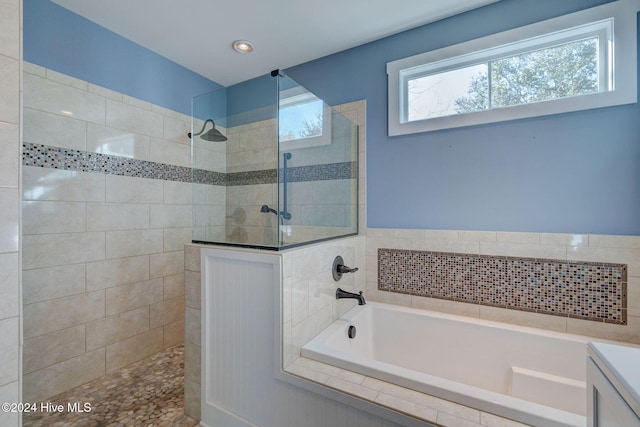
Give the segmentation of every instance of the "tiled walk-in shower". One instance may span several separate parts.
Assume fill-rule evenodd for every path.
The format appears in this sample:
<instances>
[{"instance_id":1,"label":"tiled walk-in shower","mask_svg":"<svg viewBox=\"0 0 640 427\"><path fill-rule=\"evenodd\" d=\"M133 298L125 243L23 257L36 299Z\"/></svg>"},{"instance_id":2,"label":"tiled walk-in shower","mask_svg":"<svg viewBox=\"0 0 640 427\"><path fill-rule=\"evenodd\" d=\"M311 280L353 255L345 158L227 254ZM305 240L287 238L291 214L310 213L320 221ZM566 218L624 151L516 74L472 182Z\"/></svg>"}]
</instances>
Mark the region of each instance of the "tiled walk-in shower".
<instances>
[{"instance_id":1,"label":"tiled walk-in shower","mask_svg":"<svg viewBox=\"0 0 640 427\"><path fill-rule=\"evenodd\" d=\"M190 427L198 425L198 421L184 415L184 345L177 345L98 379L58 395L45 402L37 404L37 411L23 414L23 427L125 427L142 426L165 427ZM63 410L54 412L57 407Z\"/></svg>"}]
</instances>

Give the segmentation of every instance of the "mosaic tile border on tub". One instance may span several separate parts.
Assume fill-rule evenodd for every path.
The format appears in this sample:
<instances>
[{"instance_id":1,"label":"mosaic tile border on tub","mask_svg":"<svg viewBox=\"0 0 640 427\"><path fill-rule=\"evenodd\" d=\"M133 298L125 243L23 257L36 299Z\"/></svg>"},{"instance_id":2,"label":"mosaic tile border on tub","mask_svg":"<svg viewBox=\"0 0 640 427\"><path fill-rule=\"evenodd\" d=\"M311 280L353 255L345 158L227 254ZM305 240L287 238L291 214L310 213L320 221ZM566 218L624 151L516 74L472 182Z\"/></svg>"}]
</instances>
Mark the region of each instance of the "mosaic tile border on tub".
<instances>
[{"instance_id":1,"label":"mosaic tile border on tub","mask_svg":"<svg viewBox=\"0 0 640 427\"><path fill-rule=\"evenodd\" d=\"M627 264L620 264L511 257L379 248L378 253L378 290L533 312L623 325L627 324Z\"/></svg>"}]
</instances>

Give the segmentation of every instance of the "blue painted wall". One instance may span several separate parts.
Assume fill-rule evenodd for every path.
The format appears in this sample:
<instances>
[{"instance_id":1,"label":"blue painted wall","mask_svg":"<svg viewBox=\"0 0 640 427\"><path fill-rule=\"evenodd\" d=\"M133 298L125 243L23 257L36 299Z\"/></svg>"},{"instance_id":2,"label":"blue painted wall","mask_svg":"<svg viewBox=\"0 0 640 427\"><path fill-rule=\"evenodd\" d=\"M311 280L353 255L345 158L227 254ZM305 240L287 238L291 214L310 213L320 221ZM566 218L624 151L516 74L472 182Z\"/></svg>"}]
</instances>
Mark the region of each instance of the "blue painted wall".
<instances>
[{"instance_id":1,"label":"blue painted wall","mask_svg":"<svg viewBox=\"0 0 640 427\"><path fill-rule=\"evenodd\" d=\"M222 87L220 85L169 60L47 0L23 0L23 15L24 35L23 52L24 60L152 103L185 114L191 115L191 97Z\"/></svg>"},{"instance_id":2,"label":"blue painted wall","mask_svg":"<svg viewBox=\"0 0 640 427\"><path fill-rule=\"evenodd\" d=\"M332 105L362 99L367 99L367 214L369 227L486 230L573 233L594 233L640 235L640 109L637 104L523 120L397 137L387 137L387 95L386 62L502 31L607 2L600 0L503 0L498 3L285 70L288 75Z\"/></svg>"}]
</instances>

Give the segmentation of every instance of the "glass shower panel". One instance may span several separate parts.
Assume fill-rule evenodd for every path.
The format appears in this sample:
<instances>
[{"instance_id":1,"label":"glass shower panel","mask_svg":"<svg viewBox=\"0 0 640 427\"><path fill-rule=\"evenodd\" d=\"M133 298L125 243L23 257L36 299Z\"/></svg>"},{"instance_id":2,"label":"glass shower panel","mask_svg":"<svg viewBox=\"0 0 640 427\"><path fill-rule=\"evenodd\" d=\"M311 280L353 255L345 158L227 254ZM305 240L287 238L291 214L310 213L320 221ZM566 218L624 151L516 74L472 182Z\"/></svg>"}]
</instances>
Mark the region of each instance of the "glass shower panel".
<instances>
[{"instance_id":1,"label":"glass shower panel","mask_svg":"<svg viewBox=\"0 0 640 427\"><path fill-rule=\"evenodd\" d=\"M279 196L281 216L280 239L282 247L341 236L357 234L357 172L358 140L357 127L353 122L291 79L283 75L280 80L279 103Z\"/></svg>"},{"instance_id":2,"label":"glass shower panel","mask_svg":"<svg viewBox=\"0 0 640 427\"><path fill-rule=\"evenodd\" d=\"M344 116L282 73L276 72L193 98L192 153L193 241L199 242L275 249L357 233L357 126Z\"/></svg>"}]
</instances>

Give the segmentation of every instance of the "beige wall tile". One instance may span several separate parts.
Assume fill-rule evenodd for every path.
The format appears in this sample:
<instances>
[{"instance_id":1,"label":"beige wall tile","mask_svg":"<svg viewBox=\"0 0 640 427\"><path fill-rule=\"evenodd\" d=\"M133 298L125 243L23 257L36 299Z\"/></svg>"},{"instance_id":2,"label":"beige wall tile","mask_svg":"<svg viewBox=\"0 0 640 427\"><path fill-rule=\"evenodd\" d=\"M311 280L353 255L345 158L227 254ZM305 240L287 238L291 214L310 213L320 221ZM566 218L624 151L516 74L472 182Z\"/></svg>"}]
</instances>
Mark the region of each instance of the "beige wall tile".
<instances>
[{"instance_id":1,"label":"beige wall tile","mask_svg":"<svg viewBox=\"0 0 640 427\"><path fill-rule=\"evenodd\" d=\"M0 99L0 120L10 123L18 123L19 119L20 104L19 93L20 84L19 61L15 59L0 55L0 91L3 95Z\"/></svg>"},{"instance_id":2,"label":"beige wall tile","mask_svg":"<svg viewBox=\"0 0 640 427\"><path fill-rule=\"evenodd\" d=\"M185 287L185 276L184 273L177 274L163 277L163 298L166 300L178 297L184 297Z\"/></svg>"},{"instance_id":3,"label":"beige wall tile","mask_svg":"<svg viewBox=\"0 0 640 427\"><path fill-rule=\"evenodd\" d=\"M27 304L74 295L80 294L85 292L85 264L73 264L60 266L29 270L23 270L23 304Z\"/></svg>"},{"instance_id":4,"label":"beige wall tile","mask_svg":"<svg viewBox=\"0 0 640 427\"><path fill-rule=\"evenodd\" d=\"M132 283L144 281L149 279L149 255L141 255L143 256L126 257L86 263L87 290L91 291Z\"/></svg>"},{"instance_id":5,"label":"beige wall tile","mask_svg":"<svg viewBox=\"0 0 640 427\"><path fill-rule=\"evenodd\" d=\"M197 310L187 307L185 310L185 344L190 344L200 346L201 344L201 311Z\"/></svg>"},{"instance_id":6,"label":"beige wall tile","mask_svg":"<svg viewBox=\"0 0 640 427\"><path fill-rule=\"evenodd\" d=\"M161 115L139 107L107 99L106 102L106 126L117 129L125 130L153 137L162 138L163 130L163 119Z\"/></svg>"},{"instance_id":7,"label":"beige wall tile","mask_svg":"<svg viewBox=\"0 0 640 427\"><path fill-rule=\"evenodd\" d=\"M180 143L184 145L190 145L190 140L187 134L191 131L191 123L190 118L186 116L182 119L175 117L169 117L165 115L163 118L163 128L164 130L163 135L164 139Z\"/></svg>"},{"instance_id":8,"label":"beige wall tile","mask_svg":"<svg viewBox=\"0 0 640 427\"><path fill-rule=\"evenodd\" d=\"M200 384L201 380L200 378L201 368L201 347L191 344L185 344L184 356L185 360L185 368L184 373L185 377L185 381L192 381L196 383Z\"/></svg>"},{"instance_id":9,"label":"beige wall tile","mask_svg":"<svg viewBox=\"0 0 640 427\"><path fill-rule=\"evenodd\" d=\"M162 203L163 199L163 185L161 180L111 175L106 175L106 202L134 203Z\"/></svg>"},{"instance_id":10,"label":"beige wall tile","mask_svg":"<svg viewBox=\"0 0 640 427\"><path fill-rule=\"evenodd\" d=\"M18 316L20 304L19 295L15 287L19 282L19 259L17 251L12 253L4 253L0 254L0 319Z\"/></svg>"},{"instance_id":11,"label":"beige wall tile","mask_svg":"<svg viewBox=\"0 0 640 427\"><path fill-rule=\"evenodd\" d=\"M195 272L186 270L184 274L185 278L185 306L195 309L200 310L201 304L201 276L200 272Z\"/></svg>"},{"instance_id":12,"label":"beige wall tile","mask_svg":"<svg viewBox=\"0 0 640 427\"><path fill-rule=\"evenodd\" d=\"M164 346L166 348L170 347L184 343L185 328L185 324L182 313L181 317L182 319L165 325L163 326Z\"/></svg>"},{"instance_id":13,"label":"beige wall tile","mask_svg":"<svg viewBox=\"0 0 640 427\"><path fill-rule=\"evenodd\" d=\"M18 252L19 232L18 222L19 218L19 207L20 193L17 188L0 188L0 205L2 208L0 211L0 253L5 252Z\"/></svg>"},{"instance_id":14,"label":"beige wall tile","mask_svg":"<svg viewBox=\"0 0 640 427\"><path fill-rule=\"evenodd\" d=\"M18 317L13 317L8 319L0 320L0 337L2 337L2 345L0 345L0 386L17 381L19 378L19 355L19 324Z\"/></svg>"},{"instance_id":15,"label":"beige wall tile","mask_svg":"<svg viewBox=\"0 0 640 427\"><path fill-rule=\"evenodd\" d=\"M95 124L88 123L86 133L86 151L142 160L149 160L149 138L148 136L129 131L111 128Z\"/></svg>"},{"instance_id":16,"label":"beige wall tile","mask_svg":"<svg viewBox=\"0 0 640 427\"><path fill-rule=\"evenodd\" d=\"M548 330L563 332L567 332L567 317L547 315L523 311L515 310L486 306L480 306L480 317L484 319L508 323L517 325L533 327Z\"/></svg>"},{"instance_id":17,"label":"beige wall tile","mask_svg":"<svg viewBox=\"0 0 640 427\"><path fill-rule=\"evenodd\" d=\"M119 313L127 312L136 308L144 307L162 301L163 295L163 282L161 278L149 280L106 289L106 315L109 316Z\"/></svg>"},{"instance_id":18,"label":"beige wall tile","mask_svg":"<svg viewBox=\"0 0 640 427\"><path fill-rule=\"evenodd\" d=\"M154 254L150 255L150 276L151 278L168 276L183 273L184 269L184 251L176 251L174 252L166 252L159 254Z\"/></svg>"},{"instance_id":19,"label":"beige wall tile","mask_svg":"<svg viewBox=\"0 0 640 427\"><path fill-rule=\"evenodd\" d=\"M179 297L163 301L150 306L150 327L154 328L174 322L182 320L184 317L185 310L184 301L184 297Z\"/></svg>"},{"instance_id":20,"label":"beige wall tile","mask_svg":"<svg viewBox=\"0 0 640 427\"><path fill-rule=\"evenodd\" d=\"M25 108L23 112L23 137L25 142L68 148L83 151L87 150L87 122L82 120L78 120L70 116L49 113L28 108Z\"/></svg>"},{"instance_id":21,"label":"beige wall tile","mask_svg":"<svg viewBox=\"0 0 640 427\"><path fill-rule=\"evenodd\" d=\"M163 233L162 229L151 229L149 230L106 231L106 257L107 259L128 257L147 254L162 253L163 249Z\"/></svg>"},{"instance_id":22,"label":"beige wall tile","mask_svg":"<svg viewBox=\"0 0 640 427\"><path fill-rule=\"evenodd\" d=\"M149 307L146 306L141 308L121 313L101 319L86 323L86 340L87 352L140 334L149 330Z\"/></svg>"},{"instance_id":23,"label":"beige wall tile","mask_svg":"<svg viewBox=\"0 0 640 427\"><path fill-rule=\"evenodd\" d=\"M105 175L81 172L26 166L22 168L23 174L23 200L49 200L91 202L105 202Z\"/></svg>"},{"instance_id":24,"label":"beige wall tile","mask_svg":"<svg viewBox=\"0 0 640 427\"><path fill-rule=\"evenodd\" d=\"M82 202L40 201L24 201L22 204L23 226L23 231L24 235L63 233L82 232L87 230L87 214L86 203Z\"/></svg>"},{"instance_id":25,"label":"beige wall tile","mask_svg":"<svg viewBox=\"0 0 640 427\"><path fill-rule=\"evenodd\" d=\"M163 349L163 328L156 328L136 336L117 342L106 347L106 369L107 373L118 369L156 353Z\"/></svg>"},{"instance_id":26,"label":"beige wall tile","mask_svg":"<svg viewBox=\"0 0 640 427\"><path fill-rule=\"evenodd\" d=\"M52 366L24 375L23 382L23 397L22 401L37 402L43 401L48 398L97 378L105 374L105 349L101 348L92 352L87 353Z\"/></svg>"},{"instance_id":27,"label":"beige wall tile","mask_svg":"<svg viewBox=\"0 0 640 427\"><path fill-rule=\"evenodd\" d=\"M191 242L192 238L192 227L184 227L182 228L164 228L164 245L163 247L165 252L180 251L184 251L184 245Z\"/></svg>"},{"instance_id":28,"label":"beige wall tile","mask_svg":"<svg viewBox=\"0 0 640 427\"><path fill-rule=\"evenodd\" d=\"M0 54L17 59L21 59L20 44L20 25L21 21L20 10L20 2L17 0L7 0L3 2L2 9L2 13L0 16Z\"/></svg>"},{"instance_id":29,"label":"beige wall tile","mask_svg":"<svg viewBox=\"0 0 640 427\"><path fill-rule=\"evenodd\" d=\"M97 291L84 294L30 304L24 307L24 335L25 339L39 336L44 334L78 325L83 323L102 318L105 316L105 295L104 291Z\"/></svg>"},{"instance_id":30,"label":"beige wall tile","mask_svg":"<svg viewBox=\"0 0 640 427\"><path fill-rule=\"evenodd\" d=\"M16 381L5 385L0 386L0 400L3 402L22 402L23 400L20 395L19 385L18 381ZM5 426L20 426L17 412L6 412L0 411L0 425Z\"/></svg>"},{"instance_id":31,"label":"beige wall tile","mask_svg":"<svg viewBox=\"0 0 640 427\"><path fill-rule=\"evenodd\" d=\"M191 380L185 380L185 392L184 390L185 398L185 414L199 420L201 417L201 393L200 382L197 383Z\"/></svg>"},{"instance_id":32,"label":"beige wall tile","mask_svg":"<svg viewBox=\"0 0 640 427\"><path fill-rule=\"evenodd\" d=\"M23 78L24 90L24 107L45 112L62 115L67 115L76 119L82 120L93 123L104 124L105 120L105 98L74 87L30 74L24 74Z\"/></svg>"},{"instance_id":33,"label":"beige wall tile","mask_svg":"<svg viewBox=\"0 0 640 427\"><path fill-rule=\"evenodd\" d=\"M105 234L102 232L89 232L85 233L70 233L35 235L28 235L23 237L23 269L29 269L40 268L101 260L105 259Z\"/></svg>"},{"instance_id":34,"label":"beige wall tile","mask_svg":"<svg viewBox=\"0 0 640 427\"><path fill-rule=\"evenodd\" d=\"M164 205L152 204L150 207L150 228L165 228L190 227L192 222L192 209L190 205Z\"/></svg>"},{"instance_id":35,"label":"beige wall tile","mask_svg":"<svg viewBox=\"0 0 640 427\"><path fill-rule=\"evenodd\" d=\"M582 335L609 340L619 341L640 344L640 317L628 316L627 325L620 325L596 322L570 318L567 319L567 332L570 333Z\"/></svg>"},{"instance_id":36,"label":"beige wall tile","mask_svg":"<svg viewBox=\"0 0 640 427\"><path fill-rule=\"evenodd\" d=\"M163 196L164 197L163 202L166 204L173 204L192 205L192 184L187 182L167 181L163 181L163 187L164 191Z\"/></svg>"},{"instance_id":37,"label":"beige wall tile","mask_svg":"<svg viewBox=\"0 0 640 427\"><path fill-rule=\"evenodd\" d=\"M83 324L36 337L24 340L23 359L23 372L27 374L77 356L85 353L85 325Z\"/></svg>"},{"instance_id":38,"label":"beige wall tile","mask_svg":"<svg viewBox=\"0 0 640 427\"><path fill-rule=\"evenodd\" d=\"M87 225L87 231L104 231L121 230L144 229L149 228L149 205L145 204L123 203L88 203L86 211Z\"/></svg>"},{"instance_id":39,"label":"beige wall tile","mask_svg":"<svg viewBox=\"0 0 640 427\"><path fill-rule=\"evenodd\" d=\"M17 187L19 182L20 148L17 142L19 139L19 128L17 124L9 123L0 121L0 182L2 186L13 187Z\"/></svg>"}]
</instances>

